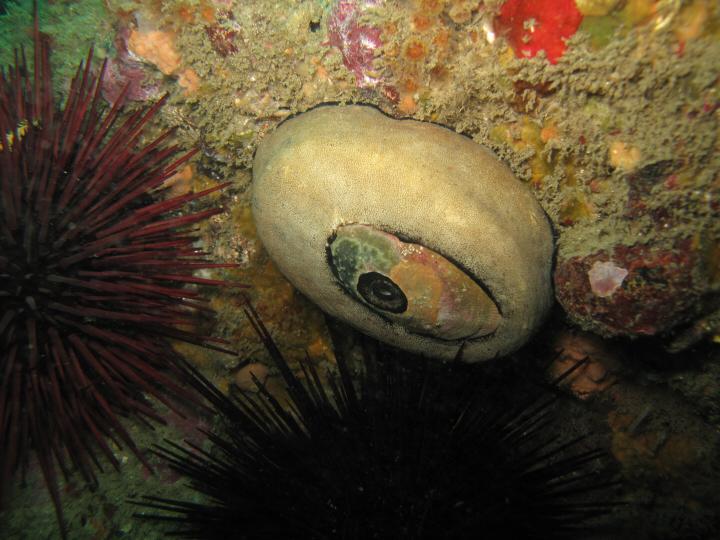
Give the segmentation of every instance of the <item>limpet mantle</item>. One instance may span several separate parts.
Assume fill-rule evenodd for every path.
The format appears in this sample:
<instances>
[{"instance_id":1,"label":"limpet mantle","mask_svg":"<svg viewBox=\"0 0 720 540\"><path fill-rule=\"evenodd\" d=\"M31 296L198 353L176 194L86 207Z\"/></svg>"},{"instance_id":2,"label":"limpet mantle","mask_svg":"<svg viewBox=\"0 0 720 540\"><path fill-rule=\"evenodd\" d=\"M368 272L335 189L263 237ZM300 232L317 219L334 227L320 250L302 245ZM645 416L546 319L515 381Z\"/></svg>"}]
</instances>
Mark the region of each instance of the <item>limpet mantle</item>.
<instances>
[{"instance_id":1,"label":"limpet mantle","mask_svg":"<svg viewBox=\"0 0 720 540\"><path fill-rule=\"evenodd\" d=\"M383 341L414 352L445 359L455 358L462 346L461 360L472 362L506 354L520 347L538 327L552 302L550 276L553 245L549 222L531 192L486 148L461 135L438 125L410 120L394 120L371 106L322 106L285 121L258 146L253 169L253 213L260 239L284 275L324 311ZM413 243L427 250L423 260L431 266L426 268L417 260L404 260L395 274L411 280L413 288L426 283L416 277L424 272L433 280L461 279L460 272L493 304L473 312L489 320L447 323L447 309L439 320L424 321L413 315L406 320L366 301L353 283L339 279L332 252L332 242L347 233L359 226L369 243L380 242L410 254ZM385 295L391 295L389 267L382 271L363 266L363 273L371 273ZM466 289L440 286L434 288L436 298ZM455 299L467 316L469 303ZM427 303L432 293L418 293Z\"/></svg>"}]
</instances>

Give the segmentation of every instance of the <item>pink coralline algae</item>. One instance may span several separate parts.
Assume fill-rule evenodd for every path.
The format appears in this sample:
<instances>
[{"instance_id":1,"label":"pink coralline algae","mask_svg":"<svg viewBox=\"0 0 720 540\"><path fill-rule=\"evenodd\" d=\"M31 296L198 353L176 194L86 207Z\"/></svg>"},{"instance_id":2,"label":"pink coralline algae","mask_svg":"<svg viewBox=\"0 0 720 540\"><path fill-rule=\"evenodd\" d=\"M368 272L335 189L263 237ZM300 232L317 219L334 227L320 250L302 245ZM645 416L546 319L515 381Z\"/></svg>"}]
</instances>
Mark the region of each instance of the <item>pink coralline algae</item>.
<instances>
[{"instance_id":1,"label":"pink coralline algae","mask_svg":"<svg viewBox=\"0 0 720 540\"><path fill-rule=\"evenodd\" d=\"M588 272L588 276L592 292L597 296L602 297L609 297L621 286L628 273L626 269L616 266L613 262L609 261L604 262L596 261Z\"/></svg>"},{"instance_id":2,"label":"pink coralline algae","mask_svg":"<svg viewBox=\"0 0 720 540\"><path fill-rule=\"evenodd\" d=\"M505 35L517 57L524 58L534 57L541 51L545 51L546 56L550 63L555 64L565 51L566 47L566 40L576 32L583 18L576 5L575 0L507 0L502 6L494 25L497 33Z\"/></svg>"},{"instance_id":3,"label":"pink coralline algae","mask_svg":"<svg viewBox=\"0 0 720 540\"><path fill-rule=\"evenodd\" d=\"M559 302L573 321L581 327L607 337L651 335L661 334L698 316L704 302L702 277L694 270L700 267L701 255L692 248L692 239L686 239L676 243L672 249L662 249L647 245L617 246L609 252L603 250L584 257L574 257L559 261L554 276L556 295Z\"/></svg>"},{"instance_id":4,"label":"pink coralline algae","mask_svg":"<svg viewBox=\"0 0 720 540\"><path fill-rule=\"evenodd\" d=\"M355 74L357 87L375 87L381 80L375 71L373 65L376 50L383 44L380 38L381 29L374 26L359 24L359 18L367 8L381 4L383 0L341 0L336 3L331 12L328 24L328 40L327 44L338 48L342 55L344 65Z\"/></svg>"},{"instance_id":5,"label":"pink coralline algae","mask_svg":"<svg viewBox=\"0 0 720 540\"><path fill-rule=\"evenodd\" d=\"M128 48L127 43L130 33L129 28L125 27L119 30L115 38L116 56L107 61L106 71L102 83L101 91L104 99L112 105L117 101L123 91L127 85L125 99L132 101L145 101L156 97L159 91L159 85L146 81L147 73L142 63L134 59Z\"/></svg>"}]
</instances>

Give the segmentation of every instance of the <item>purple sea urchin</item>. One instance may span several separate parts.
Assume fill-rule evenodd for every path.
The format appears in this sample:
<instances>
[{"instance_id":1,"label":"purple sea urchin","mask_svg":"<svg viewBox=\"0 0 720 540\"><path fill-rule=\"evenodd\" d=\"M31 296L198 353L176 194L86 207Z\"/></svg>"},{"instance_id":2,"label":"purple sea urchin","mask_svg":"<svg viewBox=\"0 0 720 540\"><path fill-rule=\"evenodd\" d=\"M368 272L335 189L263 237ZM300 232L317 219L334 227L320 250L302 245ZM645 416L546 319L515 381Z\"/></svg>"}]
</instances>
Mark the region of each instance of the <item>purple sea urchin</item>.
<instances>
[{"instance_id":1,"label":"purple sea urchin","mask_svg":"<svg viewBox=\"0 0 720 540\"><path fill-rule=\"evenodd\" d=\"M166 99L121 119L122 97L107 111L101 97L102 77L91 70L92 50L76 72L63 108L56 107L52 89L48 40L39 33L36 15L34 31L34 73L28 69L23 51L0 79L0 495L18 469L25 469L35 454L62 525L57 466L65 476L76 468L88 483L94 483L98 452L118 466L108 440L127 446L144 462L142 455L118 417L161 420L143 394L148 394L172 406L171 398L193 399L193 393L177 383L186 374L168 340L177 339L219 349L220 341L194 333L190 327L199 311L209 311L196 292L185 285L217 285L222 282L193 276L195 270L232 265L212 264L194 245L193 225L221 211L217 207L193 213L178 213L189 203L225 186L164 200L154 195L166 180L195 154L193 150L174 160L180 148L166 145L172 133L166 132L145 147L139 143L144 129Z\"/></svg>"},{"instance_id":2,"label":"purple sea urchin","mask_svg":"<svg viewBox=\"0 0 720 540\"><path fill-rule=\"evenodd\" d=\"M598 519L614 505L607 500L607 489L613 482L602 464L603 451L585 446L581 438L560 443L553 435L552 398L532 397L520 405L511 406L491 400L465 366L446 367L381 346L367 349L359 375L355 375L344 355L337 354L337 373L329 373L326 385L310 362L302 364L304 383L291 370L253 309L247 312L284 379L291 404L286 408L256 379L260 397L225 396L197 374L196 387L212 402L225 424L210 436L211 450L168 443L155 450L205 498L199 502L147 497L137 503L158 513L141 517L171 521L179 526L171 535L199 539L241 538L328 539L470 539L581 538L583 531L597 530Z\"/></svg>"}]
</instances>

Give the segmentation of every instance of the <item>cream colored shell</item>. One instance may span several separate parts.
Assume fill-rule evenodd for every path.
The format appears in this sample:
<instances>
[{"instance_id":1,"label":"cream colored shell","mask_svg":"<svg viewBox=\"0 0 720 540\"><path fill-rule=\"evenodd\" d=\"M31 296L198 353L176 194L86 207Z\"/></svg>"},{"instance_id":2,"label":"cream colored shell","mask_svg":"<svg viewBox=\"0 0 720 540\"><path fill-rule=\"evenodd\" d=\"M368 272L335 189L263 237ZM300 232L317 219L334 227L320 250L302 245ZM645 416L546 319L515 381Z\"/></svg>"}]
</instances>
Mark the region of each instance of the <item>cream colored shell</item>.
<instances>
[{"instance_id":1,"label":"cream colored shell","mask_svg":"<svg viewBox=\"0 0 720 540\"><path fill-rule=\"evenodd\" d=\"M550 277L553 244L549 222L531 192L489 150L467 138L437 125L410 120L395 120L368 106L322 106L286 121L259 145L253 166L253 212L259 236L278 267L296 287L329 314L346 321L371 336L407 350L444 359L454 359L464 341L415 334L374 312L342 289L328 264L328 243L339 226L353 223L369 225L408 241L426 246L454 263L487 291L498 307L502 318L492 334L465 340L461 360L472 362L507 354L522 345L539 326L552 300Z\"/></svg>"}]
</instances>

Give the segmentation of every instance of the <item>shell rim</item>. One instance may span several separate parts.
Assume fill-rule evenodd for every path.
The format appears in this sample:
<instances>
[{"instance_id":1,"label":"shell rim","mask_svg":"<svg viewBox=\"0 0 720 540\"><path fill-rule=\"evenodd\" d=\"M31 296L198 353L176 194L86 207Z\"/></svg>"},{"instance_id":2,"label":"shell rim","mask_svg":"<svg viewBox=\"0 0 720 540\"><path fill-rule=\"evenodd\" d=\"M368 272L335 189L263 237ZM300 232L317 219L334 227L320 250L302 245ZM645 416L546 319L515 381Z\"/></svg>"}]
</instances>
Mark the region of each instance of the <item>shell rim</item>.
<instances>
[{"instance_id":1,"label":"shell rim","mask_svg":"<svg viewBox=\"0 0 720 540\"><path fill-rule=\"evenodd\" d=\"M391 232L391 228L385 228L356 221L342 222L335 226L325 244L326 262L332 273L336 286L353 300L364 306L366 310L379 318L387 324L395 328L399 328L409 334L418 336L445 344L454 344L477 343L486 341L494 336L500 328L505 318L502 307L490 289L477 277L469 271L467 267L441 251L405 233ZM356 297L341 281L333 264L331 246L338 234L338 229L350 225L361 225L374 228L383 232L394 235L403 242L417 244L432 250L453 264L478 286L490 299L497 309L501 319L500 324L491 332L482 336L451 339L445 339L419 332L411 332L381 313L373 309L365 302L358 301Z\"/></svg>"}]
</instances>

